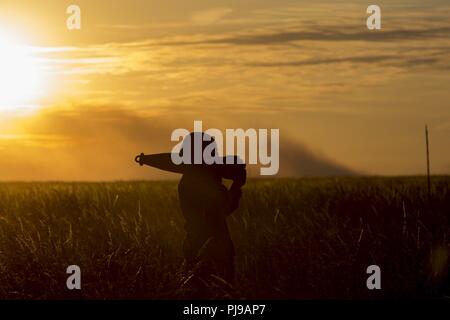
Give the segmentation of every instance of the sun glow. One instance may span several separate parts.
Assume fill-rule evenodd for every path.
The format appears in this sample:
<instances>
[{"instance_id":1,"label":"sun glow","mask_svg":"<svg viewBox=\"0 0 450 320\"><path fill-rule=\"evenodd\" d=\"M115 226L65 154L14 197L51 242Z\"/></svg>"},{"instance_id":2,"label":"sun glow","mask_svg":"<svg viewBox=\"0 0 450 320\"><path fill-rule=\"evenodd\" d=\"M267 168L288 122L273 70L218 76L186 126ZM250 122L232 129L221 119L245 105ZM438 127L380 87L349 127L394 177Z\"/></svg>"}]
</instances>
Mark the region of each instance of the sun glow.
<instances>
[{"instance_id":1,"label":"sun glow","mask_svg":"<svg viewBox=\"0 0 450 320\"><path fill-rule=\"evenodd\" d=\"M33 52L32 48L21 43L8 34L0 32L0 111L11 111L27 109L36 106L36 99L42 96L44 92L44 78L41 66L39 64L37 57L33 56Z\"/></svg>"}]
</instances>

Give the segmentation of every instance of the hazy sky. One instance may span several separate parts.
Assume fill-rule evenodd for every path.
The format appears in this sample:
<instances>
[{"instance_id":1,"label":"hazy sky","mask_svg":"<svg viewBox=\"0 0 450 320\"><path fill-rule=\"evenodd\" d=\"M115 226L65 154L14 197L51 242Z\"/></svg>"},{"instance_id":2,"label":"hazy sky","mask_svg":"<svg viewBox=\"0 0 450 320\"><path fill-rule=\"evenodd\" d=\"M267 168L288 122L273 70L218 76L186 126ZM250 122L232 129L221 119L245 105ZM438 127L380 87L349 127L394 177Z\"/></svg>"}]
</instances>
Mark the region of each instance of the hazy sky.
<instances>
[{"instance_id":1,"label":"hazy sky","mask_svg":"<svg viewBox=\"0 0 450 320\"><path fill-rule=\"evenodd\" d=\"M2 34L11 34L25 45L40 73L42 88L38 97L26 104L0 108L0 180L71 179L118 179L160 177L156 170L138 168L132 161L134 154L171 151L170 132L177 127L193 129L193 120L203 120L205 128L280 128L281 175L320 175L353 173L390 175L405 174L421 174L425 172L424 125L428 123L430 129L432 172L450 175L450 3L446 1L366 1L210 0L195 1L177 0L154 1L150 0L105 1L0 0L0 45ZM366 27L366 9L369 4L378 4L382 11L382 31L369 31ZM66 9L71 3L81 6L82 30L69 32L66 27Z\"/></svg>"}]
</instances>

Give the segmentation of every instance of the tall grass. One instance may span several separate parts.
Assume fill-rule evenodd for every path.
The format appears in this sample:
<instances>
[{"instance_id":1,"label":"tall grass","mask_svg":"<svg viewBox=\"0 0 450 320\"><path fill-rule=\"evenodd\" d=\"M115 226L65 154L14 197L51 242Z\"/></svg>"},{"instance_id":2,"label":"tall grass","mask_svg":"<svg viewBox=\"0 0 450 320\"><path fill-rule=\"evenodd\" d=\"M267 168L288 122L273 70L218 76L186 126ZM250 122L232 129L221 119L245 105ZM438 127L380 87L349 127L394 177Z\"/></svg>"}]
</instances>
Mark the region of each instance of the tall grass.
<instances>
[{"instance_id":1,"label":"tall grass","mask_svg":"<svg viewBox=\"0 0 450 320\"><path fill-rule=\"evenodd\" d=\"M232 298L378 298L439 296L449 292L450 224L450 177L435 177L431 198L427 194L426 178L406 178L340 178L252 180L246 185L240 209L228 219L237 254L236 259L237 278ZM181 247L183 238L183 221L178 204L176 182L118 182L110 183L0 183L0 299L53 299L76 298L103 299L163 299L176 298L180 282ZM82 272L82 291L66 289L66 267L73 264L80 265ZM382 290L366 289L366 269L371 263L381 267Z\"/></svg>"}]
</instances>

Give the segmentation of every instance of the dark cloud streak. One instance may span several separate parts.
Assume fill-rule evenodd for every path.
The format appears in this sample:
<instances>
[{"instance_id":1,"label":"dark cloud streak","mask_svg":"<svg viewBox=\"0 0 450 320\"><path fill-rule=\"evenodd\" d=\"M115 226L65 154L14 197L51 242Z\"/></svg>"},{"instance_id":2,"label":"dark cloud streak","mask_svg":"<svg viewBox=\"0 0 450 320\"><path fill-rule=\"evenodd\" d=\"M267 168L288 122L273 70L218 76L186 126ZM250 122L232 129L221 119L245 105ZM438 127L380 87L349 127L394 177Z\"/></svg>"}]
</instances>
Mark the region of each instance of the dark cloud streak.
<instances>
[{"instance_id":1,"label":"dark cloud streak","mask_svg":"<svg viewBox=\"0 0 450 320\"><path fill-rule=\"evenodd\" d=\"M380 64L392 66L407 67L415 67L425 65L429 66L437 64L440 60L436 58L428 58L424 57L418 58L413 58L409 59L401 56L386 56L381 55L379 56L359 56L339 58L335 58L309 59L297 61L266 62L262 62L248 63L247 66L258 67L285 67L308 66L345 63L360 64Z\"/></svg>"},{"instance_id":2,"label":"dark cloud streak","mask_svg":"<svg viewBox=\"0 0 450 320\"><path fill-rule=\"evenodd\" d=\"M450 27L446 27L423 29L403 29L388 31L381 31L371 32L366 30L358 32L342 32L336 30L342 30L342 26L333 26L326 30L282 32L267 34L239 35L217 39L208 39L192 41L162 41L157 45L179 46L186 45L265 45L286 44L301 41L333 41L337 42L346 41L360 41L369 42L374 41L385 42L394 41L417 40L446 37L450 37ZM346 27L347 30L361 30L361 26L354 26L352 27Z\"/></svg>"}]
</instances>

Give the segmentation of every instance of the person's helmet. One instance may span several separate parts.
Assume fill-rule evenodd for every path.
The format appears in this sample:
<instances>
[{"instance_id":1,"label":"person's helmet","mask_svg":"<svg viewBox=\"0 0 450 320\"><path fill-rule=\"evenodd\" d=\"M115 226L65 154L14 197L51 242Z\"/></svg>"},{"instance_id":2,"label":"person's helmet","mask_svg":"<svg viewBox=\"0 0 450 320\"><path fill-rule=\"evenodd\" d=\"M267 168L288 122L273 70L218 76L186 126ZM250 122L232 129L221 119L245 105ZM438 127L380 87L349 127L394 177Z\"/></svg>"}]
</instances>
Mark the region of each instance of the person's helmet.
<instances>
[{"instance_id":1,"label":"person's helmet","mask_svg":"<svg viewBox=\"0 0 450 320\"><path fill-rule=\"evenodd\" d=\"M195 154L198 153L197 158L200 159L202 164L205 164L203 157L204 150L209 146L210 146L212 152L208 152L213 158L217 157L217 146L214 137L211 136L203 132L192 132L184 138L182 144L179 154L181 158L187 150L190 154L190 163L195 164L194 159L195 161ZM200 141L200 147L198 145Z\"/></svg>"}]
</instances>

